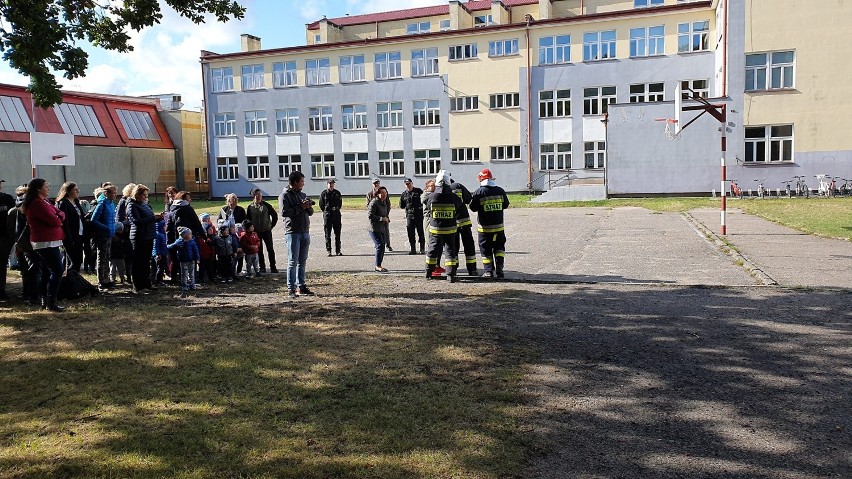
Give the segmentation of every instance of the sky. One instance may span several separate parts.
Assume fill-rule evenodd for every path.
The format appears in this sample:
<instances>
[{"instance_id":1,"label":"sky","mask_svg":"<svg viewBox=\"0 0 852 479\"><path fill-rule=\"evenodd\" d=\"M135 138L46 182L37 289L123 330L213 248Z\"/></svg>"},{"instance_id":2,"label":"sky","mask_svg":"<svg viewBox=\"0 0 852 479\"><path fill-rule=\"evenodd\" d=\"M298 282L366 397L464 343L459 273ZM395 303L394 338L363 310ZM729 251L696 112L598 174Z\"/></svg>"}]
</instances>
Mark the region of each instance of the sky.
<instances>
[{"instance_id":1,"label":"sky","mask_svg":"<svg viewBox=\"0 0 852 479\"><path fill-rule=\"evenodd\" d=\"M329 18L448 3L444 0L409 0L403 5L397 0L236 0L247 9L243 20L219 23L212 19L208 23L197 25L181 17L160 0L163 18L160 24L139 32L129 32L134 51L127 53L109 52L84 43L80 45L89 53L89 68L85 77L69 80L57 74L57 81L67 90L137 96L159 94L180 94L184 103L184 109L197 110L201 108L203 95L199 59L201 49L223 54L240 51L240 35L246 33L261 37L263 49L305 45L305 24L319 20L324 15ZM0 83L27 86L28 79L15 71L5 62L0 61Z\"/></svg>"}]
</instances>

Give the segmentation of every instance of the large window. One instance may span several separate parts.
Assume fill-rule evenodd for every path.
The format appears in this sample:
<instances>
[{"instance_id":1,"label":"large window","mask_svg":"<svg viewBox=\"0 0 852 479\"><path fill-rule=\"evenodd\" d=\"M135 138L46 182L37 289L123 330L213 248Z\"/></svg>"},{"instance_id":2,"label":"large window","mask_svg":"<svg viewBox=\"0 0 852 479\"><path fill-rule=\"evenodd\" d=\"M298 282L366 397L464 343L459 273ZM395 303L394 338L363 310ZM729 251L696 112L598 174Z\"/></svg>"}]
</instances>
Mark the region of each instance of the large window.
<instances>
[{"instance_id":1,"label":"large window","mask_svg":"<svg viewBox=\"0 0 852 479\"><path fill-rule=\"evenodd\" d=\"M461 97L456 97L450 98L450 111L456 112L473 111L477 111L479 108L478 100L478 96L465 96Z\"/></svg>"},{"instance_id":2,"label":"large window","mask_svg":"<svg viewBox=\"0 0 852 479\"><path fill-rule=\"evenodd\" d=\"M341 83L347 83L365 81L365 59L364 55L354 55L350 56L344 56L340 57L339 66L339 77Z\"/></svg>"},{"instance_id":3,"label":"large window","mask_svg":"<svg viewBox=\"0 0 852 479\"><path fill-rule=\"evenodd\" d=\"M792 162L794 158L793 149L793 125L778 125L774 126L745 127L745 163L761 163Z\"/></svg>"},{"instance_id":4,"label":"large window","mask_svg":"<svg viewBox=\"0 0 852 479\"><path fill-rule=\"evenodd\" d=\"M543 37L539 39L539 64L542 65L568 63L571 61L570 55L571 35L559 35L555 36Z\"/></svg>"},{"instance_id":5,"label":"large window","mask_svg":"<svg viewBox=\"0 0 852 479\"><path fill-rule=\"evenodd\" d=\"M377 128L397 128L403 126L403 117L402 102L389 102L387 103L377 103Z\"/></svg>"},{"instance_id":6,"label":"large window","mask_svg":"<svg viewBox=\"0 0 852 479\"><path fill-rule=\"evenodd\" d=\"M634 7L645 7L652 6L663 5L665 0L634 0ZM678 0L681 1L683 0Z\"/></svg>"},{"instance_id":7,"label":"large window","mask_svg":"<svg viewBox=\"0 0 852 479\"><path fill-rule=\"evenodd\" d=\"M465 148L453 148L451 151L451 162L476 162L480 160L480 153L479 148L471 147Z\"/></svg>"},{"instance_id":8,"label":"large window","mask_svg":"<svg viewBox=\"0 0 852 479\"><path fill-rule=\"evenodd\" d=\"M616 30L608 30L610 31L590 32L584 34L584 43L583 47L584 61L593 61L616 58Z\"/></svg>"},{"instance_id":9,"label":"large window","mask_svg":"<svg viewBox=\"0 0 852 479\"><path fill-rule=\"evenodd\" d=\"M429 126L440 125L440 115L439 100L417 100L413 102L414 126Z\"/></svg>"},{"instance_id":10,"label":"large window","mask_svg":"<svg viewBox=\"0 0 852 479\"><path fill-rule=\"evenodd\" d=\"M258 111L245 111L245 135L265 135L267 132L266 122L267 118L265 111L260 110Z\"/></svg>"},{"instance_id":11,"label":"large window","mask_svg":"<svg viewBox=\"0 0 852 479\"><path fill-rule=\"evenodd\" d=\"M312 59L306 60L306 83L308 86L330 84L330 62L328 58L322 58L320 59Z\"/></svg>"},{"instance_id":12,"label":"large window","mask_svg":"<svg viewBox=\"0 0 852 479\"><path fill-rule=\"evenodd\" d=\"M682 99L688 99L692 97L690 89L701 98L709 98L709 82L706 80L685 80L681 82L682 90Z\"/></svg>"},{"instance_id":13,"label":"large window","mask_svg":"<svg viewBox=\"0 0 852 479\"><path fill-rule=\"evenodd\" d=\"M246 65L242 66L242 75L241 79L242 83L242 90L255 90L264 88L264 64L255 64L253 65Z\"/></svg>"},{"instance_id":14,"label":"large window","mask_svg":"<svg viewBox=\"0 0 852 479\"><path fill-rule=\"evenodd\" d=\"M384 52L375 54L375 80L383 80L401 78L401 56L400 52Z\"/></svg>"},{"instance_id":15,"label":"large window","mask_svg":"<svg viewBox=\"0 0 852 479\"><path fill-rule=\"evenodd\" d=\"M214 116L214 133L216 137L234 136L236 135L235 118L235 113L221 113Z\"/></svg>"},{"instance_id":16,"label":"large window","mask_svg":"<svg viewBox=\"0 0 852 479\"><path fill-rule=\"evenodd\" d=\"M311 160L312 178L330 178L335 176L334 154L323 154L321 155L312 155Z\"/></svg>"},{"instance_id":17,"label":"large window","mask_svg":"<svg viewBox=\"0 0 852 479\"><path fill-rule=\"evenodd\" d=\"M226 92L234 91L233 75L233 71L232 67L225 67L221 68L215 68L211 69L212 79L212 93Z\"/></svg>"},{"instance_id":18,"label":"large window","mask_svg":"<svg viewBox=\"0 0 852 479\"><path fill-rule=\"evenodd\" d=\"M342 105L342 130L348 130L367 129L367 116L366 105Z\"/></svg>"},{"instance_id":19,"label":"large window","mask_svg":"<svg viewBox=\"0 0 852 479\"><path fill-rule=\"evenodd\" d=\"M290 62L277 63L273 63L273 86L276 88L297 86L297 67L295 61L288 61Z\"/></svg>"},{"instance_id":20,"label":"large window","mask_svg":"<svg viewBox=\"0 0 852 479\"><path fill-rule=\"evenodd\" d=\"M467 59L476 58L478 54L476 42L471 44L459 45L449 47L448 58L450 61L463 60Z\"/></svg>"},{"instance_id":21,"label":"large window","mask_svg":"<svg viewBox=\"0 0 852 479\"><path fill-rule=\"evenodd\" d=\"M270 168L268 156L249 156L246 158L247 162L247 180L270 180Z\"/></svg>"},{"instance_id":22,"label":"large window","mask_svg":"<svg viewBox=\"0 0 852 479\"><path fill-rule=\"evenodd\" d=\"M584 152L585 168L590 169L601 168L605 167L606 151L606 143L603 141L584 142Z\"/></svg>"},{"instance_id":23,"label":"large window","mask_svg":"<svg viewBox=\"0 0 852 479\"><path fill-rule=\"evenodd\" d=\"M411 76L416 77L433 75L437 75L439 72L438 59L438 50L436 46L435 48L429 48L412 50L411 55Z\"/></svg>"},{"instance_id":24,"label":"large window","mask_svg":"<svg viewBox=\"0 0 852 479\"><path fill-rule=\"evenodd\" d=\"M286 109L276 110L276 133L281 134L299 133L299 116L298 109L292 108Z\"/></svg>"},{"instance_id":25,"label":"large window","mask_svg":"<svg viewBox=\"0 0 852 479\"><path fill-rule=\"evenodd\" d=\"M239 179L238 162L237 158L233 157L218 157L216 160L216 174L217 181L236 181Z\"/></svg>"},{"instance_id":26,"label":"large window","mask_svg":"<svg viewBox=\"0 0 852 479\"><path fill-rule=\"evenodd\" d=\"M513 55L517 55L519 52L519 46L518 39L512 39L508 40L489 41L489 57L496 57Z\"/></svg>"},{"instance_id":27,"label":"large window","mask_svg":"<svg viewBox=\"0 0 852 479\"><path fill-rule=\"evenodd\" d=\"M404 151L384 151L378 153L379 157L378 166L379 164L379 176L405 176Z\"/></svg>"},{"instance_id":28,"label":"large window","mask_svg":"<svg viewBox=\"0 0 852 479\"><path fill-rule=\"evenodd\" d=\"M655 102L664 101L664 83L660 82L659 83L639 84L634 84L630 85L630 96L629 101L632 103Z\"/></svg>"},{"instance_id":29,"label":"large window","mask_svg":"<svg viewBox=\"0 0 852 479\"><path fill-rule=\"evenodd\" d=\"M332 108L327 106L321 107L313 107L309 108L309 131L333 131L332 116Z\"/></svg>"},{"instance_id":30,"label":"large window","mask_svg":"<svg viewBox=\"0 0 852 479\"><path fill-rule=\"evenodd\" d=\"M414 155L415 175L435 175L441 168L441 154L440 150L415 150Z\"/></svg>"},{"instance_id":31,"label":"large window","mask_svg":"<svg viewBox=\"0 0 852 479\"><path fill-rule=\"evenodd\" d=\"M746 91L755 91L794 88L795 51L779 51L746 55Z\"/></svg>"},{"instance_id":32,"label":"large window","mask_svg":"<svg viewBox=\"0 0 852 479\"><path fill-rule=\"evenodd\" d=\"M539 92L539 118L564 117L571 116L571 99L570 90L548 90Z\"/></svg>"},{"instance_id":33,"label":"large window","mask_svg":"<svg viewBox=\"0 0 852 479\"><path fill-rule=\"evenodd\" d=\"M197 184L205 184L209 183L208 168L206 167L195 167L194 170L194 182Z\"/></svg>"},{"instance_id":34,"label":"large window","mask_svg":"<svg viewBox=\"0 0 852 479\"><path fill-rule=\"evenodd\" d=\"M115 109L118 116L125 131L130 139L139 140L161 140L160 136L156 129L149 112L138 111L119 109Z\"/></svg>"},{"instance_id":35,"label":"large window","mask_svg":"<svg viewBox=\"0 0 852 479\"><path fill-rule=\"evenodd\" d=\"M284 179L289 178L290 173L297 171L301 171L301 155L278 155L278 173L279 179Z\"/></svg>"},{"instance_id":36,"label":"large window","mask_svg":"<svg viewBox=\"0 0 852 479\"><path fill-rule=\"evenodd\" d=\"M502 145L500 146L493 146L490 148L491 152L491 161L508 160L516 160L521 158L521 152L520 145Z\"/></svg>"},{"instance_id":37,"label":"large window","mask_svg":"<svg viewBox=\"0 0 852 479\"><path fill-rule=\"evenodd\" d=\"M349 177L369 177L369 168L368 153L364 152L365 153L344 153L344 176Z\"/></svg>"},{"instance_id":38,"label":"large window","mask_svg":"<svg viewBox=\"0 0 852 479\"><path fill-rule=\"evenodd\" d=\"M594 87L584 88L584 115L601 115L608 112L608 105L616 101L616 86L605 86L603 87Z\"/></svg>"},{"instance_id":39,"label":"large window","mask_svg":"<svg viewBox=\"0 0 852 479\"><path fill-rule=\"evenodd\" d=\"M641 57L659 55L664 55L665 26L663 25L630 29L630 57Z\"/></svg>"},{"instance_id":40,"label":"large window","mask_svg":"<svg viewBox=\"0 0 852 479\"><path fill-rule=\"evenodd\" d=\"M489 95L489 105L490 109L496 109L519 108L519 93L498 93Z\"/></svg>"},{"instance_id":41,"label":"large window","mask_svg":"<svg viewBox=\"0 0 852 479\"><path fill-rule=\"evenodd\" d=\"M92 107L93 106L67 103L62 103L54 106L54 111L65 132L80 136L105 137L105 134ZM0 121L4 126L8 125L12 128L6 131L29 131L24 126L30 124L29 119L25 112L23 116L18 115L17 107L23 103L16 97L17 102L3 101L0 107Z\"/></svg>"},{"instance_id":42,"label":"large window","mask_svg":"<svg viewBox=\"0 0 852 479\"><path fill-rule=\"evenodd\" d=\"M410 35L428 33L430 32L431 26L430 22L418 22L414 23L409 23L406 28L406 33Z\"/></svg>"},{"instance_id":43,"label":"large window","mask_svg":"<svg viewBox=\"0 0 852 479\"><path fill-rule=\"evenodd\" d=\"M703 51L708 50L709 46L709 21L701 21L697 22L683 23L678 24L678 52L682 53L686 52Z\"/></svg>"},{"instance_id":44,"label":"large window","mask_svg":"<svg viewBox=\"0 0 852 479\"><path fill-rule=\"evenodd\" d=\"M556 144L540 144L540 159L539 169L542 171L557 170L567 170L571 168L571 143L560 143Z\"/></svg>"}]
</instances>

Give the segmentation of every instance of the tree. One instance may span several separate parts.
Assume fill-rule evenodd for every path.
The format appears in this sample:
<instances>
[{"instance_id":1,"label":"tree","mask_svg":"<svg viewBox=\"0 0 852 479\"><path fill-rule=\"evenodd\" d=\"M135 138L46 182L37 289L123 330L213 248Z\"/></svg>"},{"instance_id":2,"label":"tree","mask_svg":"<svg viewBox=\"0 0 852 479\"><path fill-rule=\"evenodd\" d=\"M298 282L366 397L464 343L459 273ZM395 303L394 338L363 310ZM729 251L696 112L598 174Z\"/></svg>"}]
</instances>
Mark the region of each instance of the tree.
<instances>
[{"instance_id":1,"label":"tree","mask_svg":"<svg viewBox=\"0 0 852 479\"><path fill-rule=\"evenodd\" d=\"M30 78L29 89L37 106L45 108L62 102L60 87L51 71L61 72L64 77L70 80L84 75L88 67L88 54L76 44L84 39L97 47L126 53L134 48L129 44L129 28L138 31L158 23L162 18L159 0L17 0L0 0L0 48L4 59L16 70ZM175 11L197 24L204 23L206 14L212 14L219 22L243 18L246 9L235 1L227 0L161 0Z\"/></svg>"}]
</instances>

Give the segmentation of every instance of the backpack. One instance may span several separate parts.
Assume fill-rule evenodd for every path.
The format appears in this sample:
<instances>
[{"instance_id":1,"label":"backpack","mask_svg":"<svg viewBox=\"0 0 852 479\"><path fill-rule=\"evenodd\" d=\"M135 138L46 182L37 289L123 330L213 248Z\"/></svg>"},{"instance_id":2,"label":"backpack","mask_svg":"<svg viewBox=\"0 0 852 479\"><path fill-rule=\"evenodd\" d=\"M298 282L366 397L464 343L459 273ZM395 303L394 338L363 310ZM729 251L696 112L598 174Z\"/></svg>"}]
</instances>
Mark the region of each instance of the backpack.
<instances>
[{"instance_id":1,"label":"backpack","mask_svg":"<svg viewBox=\"0 0 852 479\"><path fill-rule=\"evenodd\" d=\"M68 270L60 283L60 287L58 293L58 299L67 300L78 299L89 295L93 296L98 293L98 289L76 271Z\"/></svg>"}]
</instances>

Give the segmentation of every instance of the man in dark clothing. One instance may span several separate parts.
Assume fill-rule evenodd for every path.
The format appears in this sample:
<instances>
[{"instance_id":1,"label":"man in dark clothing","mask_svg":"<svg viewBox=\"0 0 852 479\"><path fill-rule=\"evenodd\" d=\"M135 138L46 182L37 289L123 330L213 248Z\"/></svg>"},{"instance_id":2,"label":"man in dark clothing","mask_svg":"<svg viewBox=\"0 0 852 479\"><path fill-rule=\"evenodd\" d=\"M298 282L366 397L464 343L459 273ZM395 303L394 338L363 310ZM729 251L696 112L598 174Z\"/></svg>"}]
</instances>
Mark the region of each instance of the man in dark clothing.
<instances>
[{"instance_id":1,"label":"man in dark clothing","mask_svg":"<svg viewBox=\"0 0 852 479\"><path fill-rule=\"evenodd\" d=\"M426 253L426 279L432 279L432 274L439 262L443 250L445 259L444 263L446 267L447 279L451 282L455 282L458 265L457 221L456 216L461 199L452 192L449 173L444 170L440 170L436 178L436 190L427 199L426 206L431 213L429 224L429 243Z\"/></svg>"},{"instance_id":2,"label":"man in dark clothing","mask_svg":"<svg viewBox=\"0 0 852 479\"><path fill-rule=\"evenodd\" d=\"M310 217L313 213L313 203L302 191L305 181L304 175L298 171L294 171L288 176L289 186L279 197L279 207L283 221L285 236L285 242L288 253L287 282L289 297L294 299L298 296L311 296L315 294L307 287L305 277L306 264L310 243Z\"/></svg>"},{"instance_id":3,"label":"man in dark clothing","mask_svg":"<svg viewBox=\"0 0 852 479\"><path fill-rule=\"evenodd\" d=\"M277 274L276 261L274 250L272 232L278 221L278 215L275 209L267 202L263 200L262 191L258 188L253 188L250 192L253 200L246 209L246 219L250 220L253 224L256 232L266 247L267 253L269 257L270 271ZM261 274L266 272L266 264L263 249L259 247L258 256Z\"/></svg>"},{"instance_id":4,"label":"man in dark clothing","mask_svg":"<svg viewBox=\"0 0 852 479\"><path fill-rule=\"evenodd\" d=\"M341 248L341 241L340 237L342 221L341 213L342 203L342 195L335 187L336 180L332 178L327 181L327 189L320 193L319 206L323 214L324 223L325 243L328 256L332 256L331 239L332 230L334 232L335 240L335 251L338 256L342 255Z\"/></svg>"},{"instance_id":5,"label":"man in dark clothing","mask_svg":"<svg viewBox=\"0 0 852 479\"><path fill-rule=\"evenodd\" d=\"M458 230L457 244L463 245L465 256L467 272L471 276L478 276L477 268L476 247L472 233L472 224L467 206L471 200L471 193L460 183L451 180L452 190L461 200L461 204L457 212Z\"/></svg>"},{"instance_id":6,"label":"man in dark clothing","mask_svg":"<svg viewBox=\"0 0 852 479\"><path fill-rule=\"evenodd\" d=\"M409 178L405 178L404 182L406 189L400 196L399 207L405 210L406 216L406 225L410 248L409 254L413 255L417 254L415 248L415 232L419 238L420 254L424 254L425 244L423 225L423 207L422 200L423 190L413 186L413 181Z\"/></svg>"},{"instance_id":7,"label":"man in dark clothing","mask_svg":"<svg viewBox=\"0 0 852 479\"><path fill-rule=\"evenodd\" d=\"M366 206L370 206L369 205L372 199L376 197L381 186L379 178L375 178L372 183L373 183L373 187L366 195ZM390 238L389 233L385 235L386 243L386 247L387 251L393 252L390 242ZM389 213L391 209L390 195L386 200L386 206Z\"/></svg>"},{"instance_id":8,"label":"man in dark clothing","mask_svg":"<svg viewBox=\"0 0 852 479\"><path fill-rule=\"evenodd\" d=\"M3 223L0 223L0 300L7 300L7 294L5 290L7 275L8 261L11 250L16 238L14 236L14 231L7 227L7 218L10 210L15 209L15 198L1 191L5 180L0 179L0 219Z\"/></svg>"}]
</instances>

